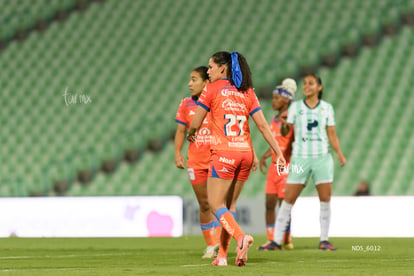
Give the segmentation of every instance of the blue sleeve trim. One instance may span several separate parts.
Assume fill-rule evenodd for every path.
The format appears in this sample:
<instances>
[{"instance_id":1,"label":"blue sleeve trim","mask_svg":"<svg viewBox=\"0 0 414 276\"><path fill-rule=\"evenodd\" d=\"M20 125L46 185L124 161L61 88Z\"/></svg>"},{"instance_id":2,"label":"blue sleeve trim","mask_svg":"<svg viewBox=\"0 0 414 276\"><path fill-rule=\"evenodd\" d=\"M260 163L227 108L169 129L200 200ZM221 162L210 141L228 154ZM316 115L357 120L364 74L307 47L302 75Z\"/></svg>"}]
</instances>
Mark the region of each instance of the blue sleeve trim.
<instances>
[{"instance_id":1,"label":"blue sleeve trim","mask_svg":"<svg viewBox=\"0 0 414 276\"><path fill-rule=\"evenodd\" d=\"M200 101L197 101L197 105L203 108L209 112L210 110L210 108L209 108L205 105L204 104L199 102Z\"/></svg>"},{"instance_id":2,"label":"blue sleeve trim","mask_svg":"<svg viewBox=\"0 0 414 276\"><path fill-rule=\"evenodd\" d=\"M175 119L176 122L185 126L186 126L186 123L183 122L179 120Z\"/></svg>"},{"instance_id":3,"label":"blue sleeve trim","mask_svg":"<svg viewBox=\"0 0 414 276\"><path fill-rule=\"evenodd\" d=\"M250 112L250 116L251 116L257 112L257 111L262 110L262 107L257 107L257 108Z\"/></svg>"}]
</instances>

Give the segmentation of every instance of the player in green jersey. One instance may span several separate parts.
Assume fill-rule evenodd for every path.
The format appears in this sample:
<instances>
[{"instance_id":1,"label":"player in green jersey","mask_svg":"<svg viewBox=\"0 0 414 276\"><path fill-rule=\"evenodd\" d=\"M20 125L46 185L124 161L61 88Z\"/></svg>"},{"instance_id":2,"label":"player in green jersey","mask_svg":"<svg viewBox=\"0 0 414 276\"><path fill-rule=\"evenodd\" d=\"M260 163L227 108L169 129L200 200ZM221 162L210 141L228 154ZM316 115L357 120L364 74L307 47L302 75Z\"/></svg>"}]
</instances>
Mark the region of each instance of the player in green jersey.
<instances>
[{"instance_id":1,"label":"player in green jersey","mask_svg":"<svg viewBox=\"0 0 414 276\"><path fill-rule=\"evenodd\" d=\"M289 174L286 187L284 200L280 208L275 228L274 243L280 249L280 245L287 225L290 219L291 210L296 200L305 186L309 177L312 177L317 189L320 201L320 218L321 234L320 238L319 249L327 251L333 251L337 249L329 243L328 238L330 219L330 202L332 190L333 174L333 161L329 149L329 144L336 153L342 167L346 164L346 159L341 150L335 127L334 111L332 105L321 99L323 86L320 77L312 74L305 77L304 81L303 90L305 96L304 100L297 101L291 104L288 111L287 128L283 131L289 131L292 126L294 127L294 141Z\"/></svg>"}]
</instances>

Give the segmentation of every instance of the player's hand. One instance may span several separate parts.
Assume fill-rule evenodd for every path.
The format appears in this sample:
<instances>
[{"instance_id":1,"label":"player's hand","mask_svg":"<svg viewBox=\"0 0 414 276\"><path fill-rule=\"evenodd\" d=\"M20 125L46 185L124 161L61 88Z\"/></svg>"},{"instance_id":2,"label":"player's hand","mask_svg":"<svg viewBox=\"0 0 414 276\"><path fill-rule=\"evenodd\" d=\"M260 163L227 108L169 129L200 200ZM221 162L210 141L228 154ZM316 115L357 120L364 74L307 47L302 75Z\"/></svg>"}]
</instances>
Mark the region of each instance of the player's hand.
<instances>
[{"instance_id":1,"label":"player's hand","mask_svg":"<svg viewBox=\"0 0 414 276\"><path fill-rule=\"evenodd\" d=\"M286 166L286 161L284 157L283 158L283 154L282 156L278 156L277 159L276 165L278 169L278 170L283 171L284 171L284 170Z\"/></svg>"},{"instance_id":2,"label":"player's hand","mask_svg":"<svg viewBox=\"0 0 414 276\"><path fill-rule=\"evenodd\" d=\"M197 139L197 135L195 134L193 135L187 135L187 140L192 143L195 143Z\"/></svg>"},{"instance_id":3,"label":"player's hand","mask_svg":"<svg viewBox=\"0 0 414 276\"><path fill-rule=\"evenodd\" d=\"M191 128L191 126L187 134L187 140L190 142L195 143L197 138L197 130L195 128Z\"/></svg>"},{"instance_id":4,"label":"player's hand","mask_svg":"<svg viewBox=\"0 0 414 276\"><path fill-rule=\"evenodd\" d=\"M346 163L346 159L342 153L341 153L339 154L338 155L338 159L340 163L341 167L343 167Z\"/></svg>"},{"instance_id":5,"label":"player's hand","mask_svg":"<svg viewBox=\"0 0 414 276\"><path fill-rule=\"evenodd\" d=\"M278 157L276 164L275 163L277 173L279 176L284 175L288 173L288 168L286 166L286 161L283 156L279 158Z\"/></svg>"},{"instance_id":6,"label":"player's hand","mask_svg":"<svg viewBox=\"0 0 414 276\"><path fill-rule=\"evenodd\" d=\"M183 169L185 168L184 163L185 162L184 159L183 155L180 153L176 153L175 158L175 164L177 168Z\"/></svg>"},{"instance_id":7,"label":"player's hand","mask_svg":"<svg viewBox=\"0 0 414 276\"><path fill-rule=\"evenodd\" d=\"M266 160L263 155L260 160L260 172L261 170L262 174L266 174L267 167Z\"/></svg>"},{"instance_id":8,"label":"player's hand","mask_svg":"<svg viewBox=\"0 0 414 276\"><path fill-rule=\"evenodd\" d=\"M256 171L259 166L259 161L256 155L254 155L254 157L252 167L252 171Z\"/></svg>"}]
</instances>

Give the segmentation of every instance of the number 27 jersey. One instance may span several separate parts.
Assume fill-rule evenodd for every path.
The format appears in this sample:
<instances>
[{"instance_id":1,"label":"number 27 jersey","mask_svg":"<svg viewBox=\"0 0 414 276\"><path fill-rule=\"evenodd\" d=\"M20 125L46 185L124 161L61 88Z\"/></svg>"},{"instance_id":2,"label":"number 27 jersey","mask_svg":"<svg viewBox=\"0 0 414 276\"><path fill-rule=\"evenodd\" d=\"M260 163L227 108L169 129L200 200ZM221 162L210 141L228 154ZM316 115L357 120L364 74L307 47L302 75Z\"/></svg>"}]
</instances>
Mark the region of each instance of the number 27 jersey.
<instances>
[{"instance_id":1,"label":"number 27 jersey","mask_svg":"<svg viewBox=\"0 0 414 276\"><path fill-rule=\"evenodd\" d=\"M210 126L213 136L211 144L211 149L215 150L238 151L252 151L252 146L249 125L248 121L249 117L262 108L253 89L249 89L243 93L241 92L227 80L223 79L206 85L197 103L200 106L210 112Z\"/></svg>"}]
</instances>

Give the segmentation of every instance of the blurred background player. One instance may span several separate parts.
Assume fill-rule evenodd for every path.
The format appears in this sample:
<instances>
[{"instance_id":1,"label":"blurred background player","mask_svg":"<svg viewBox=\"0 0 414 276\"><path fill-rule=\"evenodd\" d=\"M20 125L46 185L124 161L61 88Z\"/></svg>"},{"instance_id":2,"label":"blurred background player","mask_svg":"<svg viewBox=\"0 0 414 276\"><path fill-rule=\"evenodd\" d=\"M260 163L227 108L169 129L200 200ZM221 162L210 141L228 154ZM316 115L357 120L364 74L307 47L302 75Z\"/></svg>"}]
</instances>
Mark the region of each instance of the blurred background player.
<instances>
[{"instance_id":1,"label":"blurred background player","mask_svg":"<svg viewBox=\"0 0 414 276\"><path fill-rule=\"evenodd\" d=\"M356 196L367 196L371 195L368 182L365 180L361 180L358 184L357 190L355 191L353 195Z\"/></svg>"},{"instance_id":2,"label":"blurred background player","mask_svg":"<svg viewBox=\"0 0 414 276\"><path fill-rule=\"evenodd\" d=\"M252 145L248 119L250 115L265 139L276 153L280 162L284 165L285 161L282 153L270 130L270 128L265 119L259 102L253 89L253 83L249 66L244 57L236 52L217 52L210 58L208 72L211 83L206 85L199 99L197 109L188 133L188 139L191 143L196 141L196 132L201 126L206 115L210 113L209 125L214 137L211 146L212 152L207 183L208 197L211 209L222 226L220 241L220 248L217 256L211 265L222 266L227 266L227 254L231 236L237 241L237 247L236 266L244 266L247 260L247 253L253 242L253 237L244 233L234 218L237 200L250 173L253 165L254 153Z\"/></svg>"},{"instance_id":3,"label":"blurred background player","mask_svg":"<svg viewBox=\"0 0 414 276\"><path fill-rule=\"evenodd\" d=\"M196 143L190 143L188 150L187 169L189 178L196 196L199 206L199 212L200 226L207 245L203 258L212 258L216 256L218 249L218 244L221 226L213 216L208 203L207 194L207 180L210 155L210 148L211 132L208 126L208 118L205 119L198 133L198 137ZM188 84L192 95L182 100L178 109L175 119L177 123L177 128L175 138L175 164L178 168L185 169L184 158L181 152L184 145L186 130L190 125L197 106L196 103L204 87L209 81L207 73L208 68L205 66L201 66L194 69L190 75L190 80Z\"/></svg>"},{"instance_id":4,"label":"blurred background player","mask_svg":"<svg viewBox=\"0 0 414 276\"><path fill-rule=\"evenodd\" d=\"M341 166L345 166L346 160L341 150L335 127L334 111L332 105L321 99L323 91L322 81L319 76L312 74L304 78L303 91L305 96L304 100L296 101L290 105L288 112L288 128L294 125L294 139L290 166L291 167L287 181L284 199L279 210L275 228L275 232L273 245L280 249L285 230L289 223L291 215L291 210L296 200L305 186L309 177L311 176L318 192L320 203L320 225L321 229L320 238L319 249L327 251L333 251L337 249L328 242L328 235L331 215L330 202L332 191L332 185L334 173L333 160L329 148L329 143L336 152Z\"/></svg>"},{"instance_id":5,"label":"blurred background player","mask_svg":"<svg viewBox=\"0 0 414 276\"><path fill-rule=\"evenodd\" d=\"M268 170L265 194L266 192L265 210L266 231L268 242L259 247L258 250L264 251L268 251L277 249L272 242L274 237L275 222L276 216L276 204L279 208L284 196L286 182L288 174L287 173L279 174L277 173L276 162L276 156L269 147L266 152L260 159L260 169L263 174L266 174L265 169L267 168L266 161L268 157L272 156L272 162ZM272 133L279 145L288 165L291 153L291 146L293 139L293 127L287 133L283 133L281 129L286 129L287 125L286 121L288 114L288 108L294 97L297 87L295 80L289 78L284 80L281 85L277 86L273 92L272 101L272 109L279 112L274 116L270 124L270 128ZM293 245L291 241L290 228L290 221L286 230L282 245L284 249L293 249Z\"/></svg>"}]
</instances>

